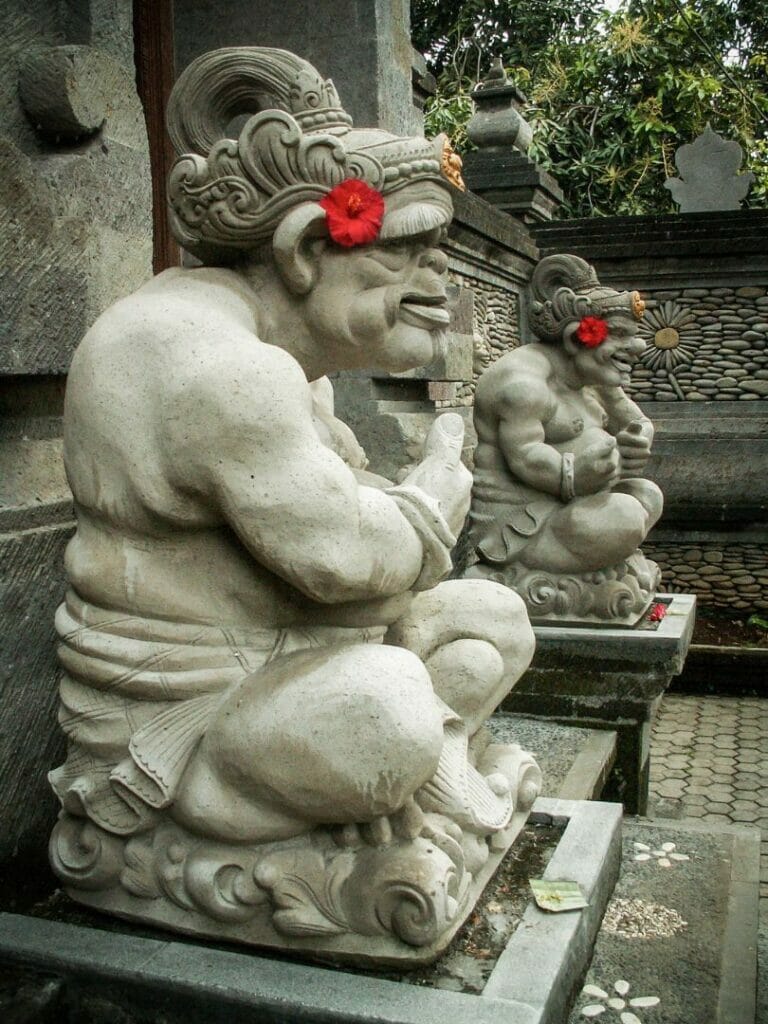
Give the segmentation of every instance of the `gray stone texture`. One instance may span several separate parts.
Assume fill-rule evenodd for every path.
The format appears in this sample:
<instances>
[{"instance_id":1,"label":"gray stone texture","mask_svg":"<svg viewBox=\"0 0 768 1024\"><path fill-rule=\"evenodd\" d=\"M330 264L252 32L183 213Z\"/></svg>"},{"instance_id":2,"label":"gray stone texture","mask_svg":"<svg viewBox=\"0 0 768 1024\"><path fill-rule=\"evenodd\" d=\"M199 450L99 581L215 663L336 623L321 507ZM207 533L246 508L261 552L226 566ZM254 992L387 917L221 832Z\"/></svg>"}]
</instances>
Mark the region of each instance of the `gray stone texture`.
<instances>
[{"instance_id":1,"label":"gray stone texture","mask_svg":"<svg viewBox=\"0 0 768 1024\"><path fill-rule=\"evenodd\" d=\"M670 191L675 202L679 204L681 213L689 213L738 209L755 177L752 172L739 173L744 155L742 148L737 142L724 139L707 125L704 132L691 143L679 147L675 154L675 162L681 177L667 179L664 184Z\"/></svg>"},{"instance_id":2,"label":"gray stone texture","mask_svg":"<svg viewBox=\"0 0 768 1024\"><path fill-rule=\"evenodd\" d=\"M227 5L225 17L217 0L175 0L174 13L177 70L181 72L194 58L209 50L225 46L268 46L291 50L308 60L334 81L343 105L358 126L376 125L393 133L412 134L423 130L422 112L414 105L411 86L413 57L410 40L409 7L407 0L340 0L334 3L287 3L282 0L261 0L257 7L242 0Z\"/></svg>"},{"instance_id":3,"label":"gray stone texture","mask_svg":"<svg viewBox=\"0 0 768 1024\"><path fill-rule=\"evenodd\" d=\"M86 328L104 308L150 275L151 229L149 163L144 120L134 81L130 6L120 3L90 5L90 37L74 47L67 38L66 19L59 18L50 4L35 0L31 3L12 3L0 48L0 93L4 98L0 112L0 172L5 186L2 191L4 231L0 237L0 296L4 310L0 347L0 372L7 374L65 374L75 345ZM25 87L19 92L19 75Z\"/></svg>"},{"instance_id":4,"label":"gray stone texture","mask_svg":"<svg viewBox=\"0 0 768 1024\"><path fill-rule=\"evenodd\" d=\"M661 536L658 541L652 539L646 546L649 555L661 566L666 588L675 593L694 593L700 601L712 607L733 609L744 614L752 609L764 611L768 608L768 551L764 543L741 543L724 540L692 541L687 544L668 542Z\"/></svg>"},{"instance_id":5,"label":"gray stone texture","mask_svg":"<svg viewBox=\"0 0 768 1024\"><path fill-rule=\"evenodd\" d=\"M88 325L110 304L140 284L151 272L151 191L145 122L135 85L131 4L116 0L53 4L40 0L11 0L3 6L3 34L0 43L0 161L2 224L0 231L0 560L2 636L0 642L0 763L4 764L0 793L0 858L4 888L17 892L47 883L46 838L56 813L44 776L62 755L63 741L55 732L56 677L53 613L63 594L63 550L72 530L71 498L63 472L60 435L64 377L73 351Z\"/></svg>"}]
</instances>

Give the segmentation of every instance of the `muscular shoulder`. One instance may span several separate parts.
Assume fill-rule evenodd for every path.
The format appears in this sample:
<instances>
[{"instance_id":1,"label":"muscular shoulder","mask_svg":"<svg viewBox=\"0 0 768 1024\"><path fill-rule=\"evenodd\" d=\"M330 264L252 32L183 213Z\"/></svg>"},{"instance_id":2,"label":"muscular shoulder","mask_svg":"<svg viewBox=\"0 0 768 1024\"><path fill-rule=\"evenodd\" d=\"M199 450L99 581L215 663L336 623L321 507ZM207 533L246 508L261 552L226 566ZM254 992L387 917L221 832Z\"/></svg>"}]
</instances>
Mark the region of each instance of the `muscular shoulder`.
<instances>
[{"instance_id":1,"label":"muscular shoulder","mask_svg":"<svg viewBox=\"0 0 768 1024\"><path fill-rule=\"evenodd\" d=\"M538 344L524 345L503 356L482 375L477 387L476 406L481 410L495 410L499 416L523 412L544 414L554 399L549 383L552 372L552 365L545 346Z\"/></svg>"}]
</instances>

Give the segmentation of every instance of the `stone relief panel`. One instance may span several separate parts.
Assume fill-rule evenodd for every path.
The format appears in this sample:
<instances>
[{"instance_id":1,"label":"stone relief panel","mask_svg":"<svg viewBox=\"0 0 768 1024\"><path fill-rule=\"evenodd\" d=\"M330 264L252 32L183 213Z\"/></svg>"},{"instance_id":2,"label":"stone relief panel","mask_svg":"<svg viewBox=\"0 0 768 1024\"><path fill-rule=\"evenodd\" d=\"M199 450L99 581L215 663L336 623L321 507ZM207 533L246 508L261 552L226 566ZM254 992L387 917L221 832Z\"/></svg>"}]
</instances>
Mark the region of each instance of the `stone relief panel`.
<instances>
[{"instance_id":1,"label":"stone relief panel","mask_svg":"<svg viewBox=\"0 0 768 1024\"><path fill-rule=\"evenodd\" d=\"M674 289L645 293L648 309L641 331L649 346L634 369L628 391L637 401L752 401L768 397L768 289L760 286Z\"/></svg>"},{"instance_id":2,"label":"stone relief panel","mask_svg":"<svg viewBox=\"0 0 768 1024\"><path fill-rule=\"evenodd\" d=\"M474 401L475 388L480 374L501 356L520 345L520 298L518 293L499 284L492 284L473 277L459 268L450 272L449 276L452 282L472 290L474 299L473 314L473 378L459 383L453 405L471 407Z\"/></svg>"}]
</instances>

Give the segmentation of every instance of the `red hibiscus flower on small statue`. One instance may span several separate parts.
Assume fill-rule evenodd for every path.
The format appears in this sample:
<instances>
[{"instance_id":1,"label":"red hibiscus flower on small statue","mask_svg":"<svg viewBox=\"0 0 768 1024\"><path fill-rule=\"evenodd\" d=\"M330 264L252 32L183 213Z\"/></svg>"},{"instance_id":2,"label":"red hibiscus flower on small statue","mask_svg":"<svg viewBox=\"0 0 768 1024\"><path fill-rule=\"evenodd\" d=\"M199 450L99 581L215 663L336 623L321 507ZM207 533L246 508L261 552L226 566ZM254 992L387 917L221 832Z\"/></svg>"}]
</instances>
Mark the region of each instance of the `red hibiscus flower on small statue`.
<instances>
[{"instance_id":1,"label":"red hibiscus flower on small statue","mask_svg":"<svg viewBox=\"0 0 768 1024\"><path fill-rule=\"evenodd\" d=\"M599 346L608 336L608 324L604 319L594 316L586 316L581 319L575 333L576 338L585 346L591 348Z\"/></svg>"},{"instance_id":2,"label":"red hibiscus flower on small statue","mask_svg":"<svg viewBox=\"0 0 768 1024\"><path fill-rule=\"evenodd\" d=\"M369 244L377 238L384 215L384 201L381 193L360 179L349 178L336 185L318 204L325 210L329 234L334 242L345 247Z\"/></svg>"},{"instance_id":3,"label":"red hibiscus flower on small statue","mask_svg":"<svg viewBox=\"0 0 768 1024\"><path fill-rule=\"evenodd\" d=\"M667 605L661 601L651 606L648 617L650 622L659 622L667 615Z\"/></svg>"}]
</instances>

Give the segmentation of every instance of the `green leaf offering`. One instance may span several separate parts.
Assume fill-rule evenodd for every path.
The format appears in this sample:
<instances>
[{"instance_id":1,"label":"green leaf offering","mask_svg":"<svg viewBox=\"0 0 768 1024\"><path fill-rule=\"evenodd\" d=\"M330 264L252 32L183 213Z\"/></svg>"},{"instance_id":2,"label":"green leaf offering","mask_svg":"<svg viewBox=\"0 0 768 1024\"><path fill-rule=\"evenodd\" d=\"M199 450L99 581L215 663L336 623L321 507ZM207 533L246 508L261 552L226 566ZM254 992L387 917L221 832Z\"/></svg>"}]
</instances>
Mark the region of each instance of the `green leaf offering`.
<instances>
[{"instance_id":1,"label":"green leaf offering","mask_svg":"<svg viewBox=\"0 0 768 1024\"><path fill-rule=\"evenodd\" d=\"M578 883L571 881L547 881L543 879L530 879L529 882L537 904L541 909L553 912L558 912L581 909L589 905Z\"/></svg>"}]
</instances>

